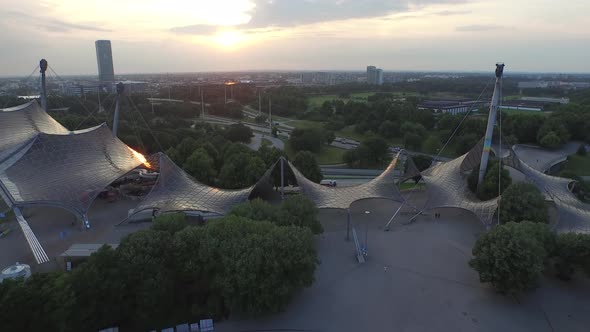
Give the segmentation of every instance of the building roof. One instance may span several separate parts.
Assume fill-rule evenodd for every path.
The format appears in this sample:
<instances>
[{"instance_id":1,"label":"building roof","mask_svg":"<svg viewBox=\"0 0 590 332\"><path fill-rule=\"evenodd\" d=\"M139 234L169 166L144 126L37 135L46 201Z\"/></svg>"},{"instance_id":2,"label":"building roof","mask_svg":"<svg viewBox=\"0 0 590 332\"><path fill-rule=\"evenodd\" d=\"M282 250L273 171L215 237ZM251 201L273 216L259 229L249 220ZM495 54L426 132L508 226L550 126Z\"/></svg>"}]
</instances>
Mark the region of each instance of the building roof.
<instances>
[{"instance_id":1,"label":"building roof","mask_svg":"<svg viewBox=\"0 0 590 332\"><path fill-rule=\"evenodd\" d=\"M54 120L34 101L21 107L0 110L0 187L3 199L11 206L50 205L64 208L84 217L91 204L100 192L113 181L140 165L144 160L141 155L131 149L113 135L105 124L79 131L69 131Z\"/></svg>"},{"instance_id":2,"label":"building roof","mask_svg":"<svg viewBox=\"0 0 590 332\"><path fill-rule=\"evenodd\" d=\"M70 246L67 250L63 252L60 256L65 257L88 257L92 254L98 251L102 246L106 245L114 249L115 249L120 245L115 243L108 243L104 244L74 244Z\"/></svg>"}]
</instances>

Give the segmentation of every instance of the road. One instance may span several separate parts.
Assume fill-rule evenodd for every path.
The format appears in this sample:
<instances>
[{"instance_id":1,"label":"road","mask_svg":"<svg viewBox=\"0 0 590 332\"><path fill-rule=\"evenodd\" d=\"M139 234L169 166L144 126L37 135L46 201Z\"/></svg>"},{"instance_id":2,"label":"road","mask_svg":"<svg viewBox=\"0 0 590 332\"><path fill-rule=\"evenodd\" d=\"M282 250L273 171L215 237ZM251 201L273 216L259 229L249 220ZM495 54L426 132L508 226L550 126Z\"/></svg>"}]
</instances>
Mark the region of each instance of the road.
<instances>
[{"instance_id":1,"label":"road","mask_svg":"<svg viewBox=\"0 0 590 332\"><path fill-rule=\"evenodd\" d=\"M252 137L251 141L249 144L245 144L251 149L256 151L259 150L262 144L262 138L269 140L275 148L282 150L284 150L284 142L281 140L270 135L266 135L256 132L254 132L254 137Z\"/></svg>"}]
</instances>

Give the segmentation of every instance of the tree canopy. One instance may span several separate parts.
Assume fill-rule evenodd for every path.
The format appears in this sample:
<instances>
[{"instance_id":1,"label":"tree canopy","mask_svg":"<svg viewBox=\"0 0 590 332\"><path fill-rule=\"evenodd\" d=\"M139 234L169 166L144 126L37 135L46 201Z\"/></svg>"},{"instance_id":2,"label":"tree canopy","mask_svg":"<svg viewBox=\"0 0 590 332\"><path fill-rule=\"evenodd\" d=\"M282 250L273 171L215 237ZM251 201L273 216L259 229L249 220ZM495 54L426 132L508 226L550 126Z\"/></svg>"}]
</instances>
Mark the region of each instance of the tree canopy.
<instances>
[{"instance_id":1,"label":"tree canopy","mask_svg":"<svg viewBox=\"0 0 590 332\"><path fill-rule=\"evenodd\" d=\"M293 164L305 177L314 182L319 183L323 178L321 170L312 152L306 151L301 151L296 154L294 159Z\"/></svg>"},{"instance_id":2,"label":"tree canopy","mask_svg":"<svg viewBox=\"0 0 590 332\"><path fill-rule=\"evenodd\" d=\"M535 222L544 223L548 223L548 214L545 199L539 190L534 185L527 183L514 183L509 186L502 194L500 202L500 219L503 223L512 222L519 222L525 220Z\"/></svg>"},{"instance_id":3,"label":"tree canopy","mask_svg":"<svg viewBox=\"0 0 590 332\"><path fill-rule=\"evenodd\" d=\"M490 231L482 235L477 241L472 252L474 257L468 264L479 273L480 282L489 282L500 292L513 294L536 287L537 280L544 268L544 262L548 255L543 242L545 237L551 237L550 232L545 225L526 222L520 223L509 223L495 227Z\"/></svg>"},{"instance_id":4,"label":"tree canopy","mask_svg":"<svg viewBox=\"0 0 590 332\"><path fill-rule=\"evenodd\" d=\"M318 260L311 231L305 227L277 225L268 221L257 221L234 215L208 222L203 226L187 226L183 214L158 216L152 228L134 233L124 238L116 250L105 246L90 256L88 260L67 273L36 273L26 280L6 280L0 284L0 319L3 329L18 331L94 331L114 326L133 331L158 329L184 322L208 318L222 319L231 313L253 315L277 312L283 309L298 291L312 284Z\"/></svg>"}]
</instances>

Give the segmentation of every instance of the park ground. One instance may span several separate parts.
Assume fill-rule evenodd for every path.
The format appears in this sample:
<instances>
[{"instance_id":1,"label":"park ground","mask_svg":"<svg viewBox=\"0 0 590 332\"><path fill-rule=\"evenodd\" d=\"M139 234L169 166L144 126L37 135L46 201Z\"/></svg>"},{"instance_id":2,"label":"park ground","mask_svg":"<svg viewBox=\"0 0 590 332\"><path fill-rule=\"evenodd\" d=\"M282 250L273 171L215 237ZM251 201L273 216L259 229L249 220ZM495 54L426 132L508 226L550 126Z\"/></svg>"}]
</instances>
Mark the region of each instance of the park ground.
<instances>
[{"instance_id":1,"label":"park ground","mask_svg":"<svg viewBox=\"0 0 590 332\"><path fill-rule=\"evenodd\" d=\"M316 271L314 284L300 293L283 313L249 320L235 315L216 325L216 331L224 332L245 331L502 331L587 331L590 324L590 279L577 279L567 283L551 278L543 278L538 289L517 297L499 295L488 285L480 283L477 273L468 266L472 246L485 229L471 213L456 209L440 209L441 219L431 218L432 211L409 224L405 224L412 214L409 209L404 209L387 233L383 227L400 204L386 200L372 199L355 202L351 208L351 225L356 230L360 243L367 243L368 257L366 264L360 264L356 261L353 241L346 241L346 212L339 210L320 210L319 217L326 231L316 238L320 263ZM61 209L41 208L24 210L32 227L51 258L58 255L74 243L116 243L127 234L148 227L150 223L116 225L137 202L131 201L119 201L111 203L97 201L89 212L93 227L90 231L82 231L77 223L72 226L73 216ZM1 240L0 261L4 267L17 261L31 264L35 270L44 270L35 264L20 230L17 229ZM421 204L426 198L423 191L411 191L406 199Z\"/></svg>"}]
</instances>

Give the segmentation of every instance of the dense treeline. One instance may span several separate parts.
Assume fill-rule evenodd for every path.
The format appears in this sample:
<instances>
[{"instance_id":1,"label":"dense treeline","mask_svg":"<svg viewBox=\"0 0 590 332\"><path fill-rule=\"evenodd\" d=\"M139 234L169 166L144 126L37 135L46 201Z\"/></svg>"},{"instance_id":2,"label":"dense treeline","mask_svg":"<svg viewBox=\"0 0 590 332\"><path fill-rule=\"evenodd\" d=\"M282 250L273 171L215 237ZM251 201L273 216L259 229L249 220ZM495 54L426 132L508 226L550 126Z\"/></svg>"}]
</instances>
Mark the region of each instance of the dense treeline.
<instances>
[{"instance_id":1,"label":"dense treeline","mask_svg":"<svg viewBox=\"0 0 590 332\"><path fill-rule=\"evenodd\" d=\"M106 246L90 256L89 260L68 273L37 273L26 280L7 280L0 284L0 321L4 331L94 331L113 326L132 331L149 330L206 318L223 319L233 313L255 315L281 311L299 290L312 284L318 260L311 232L321 232L314 205L299 197L286 200L282 207L264 206L268 214L257 218L237 209L229 216L208 222L203 226L188 226L183 215L165 215L157 219L151 229L137 232L125 237L116 250ZM280 224L273 215L288 215L290 219L279 218Z\"/></svg>"}]
</instances>

